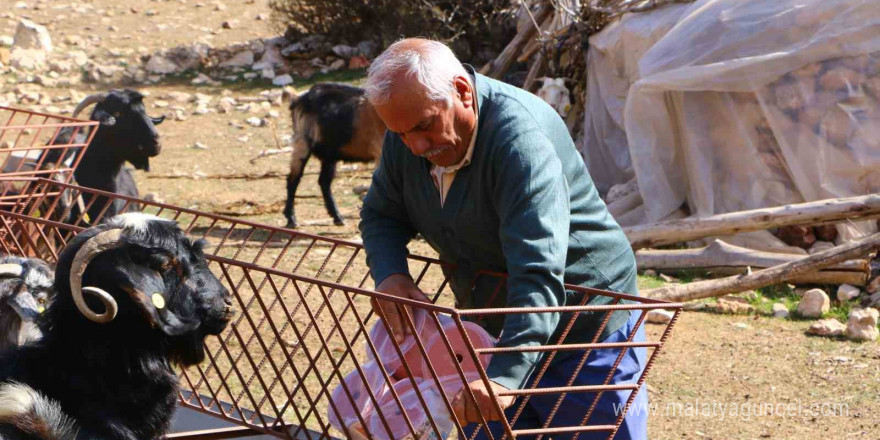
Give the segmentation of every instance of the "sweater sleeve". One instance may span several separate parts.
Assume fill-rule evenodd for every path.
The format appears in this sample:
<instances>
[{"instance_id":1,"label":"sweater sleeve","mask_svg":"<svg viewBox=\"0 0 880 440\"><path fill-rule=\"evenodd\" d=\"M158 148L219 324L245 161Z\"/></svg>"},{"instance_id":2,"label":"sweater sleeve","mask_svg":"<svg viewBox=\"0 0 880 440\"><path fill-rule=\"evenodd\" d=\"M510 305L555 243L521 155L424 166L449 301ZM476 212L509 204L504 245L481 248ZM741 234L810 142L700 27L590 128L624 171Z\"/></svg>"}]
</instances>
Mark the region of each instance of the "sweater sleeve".
<instances>
[{"instance_id":1,"label":"sweater sleeve","mask_svg":"<svg viewBox=\"0 0 880 440\"><path fill-rule=\"evenodd\" d=\"M364 200L359 226L367 257L367 263L376 286L391 275L400 273L409 274L407 259L408 251L406 246L415 235L415 231L408 217L402 196L402 187L403 177L400 173L399 160L399 146L395 146L391 133L386 133L383 150L379 163L373 175L371 186Z\"/></svg>"},{"instance_id":2,"label":"sweater sleeve","mask_svg":"<svg viewBox=\"0 0 880 440\"><path fill-rule=\"evenodd\" d=\"M507 307L549 307L563 305L566 299L563 280L567 253L570 218L569 188L558 157L550 140L538 129L517 135L496 161L496 176L494 192L495 205L500 218L500 238L509 276L507 284ZM506 315L498 347L520 347L546 344L555 330L560 318L558 313L528 313ZM488 365L488 375L493 381L510 389L520 389L524 386L541 358L543 353L511 353L496 353Z\"/></svg>"}]
</instances>

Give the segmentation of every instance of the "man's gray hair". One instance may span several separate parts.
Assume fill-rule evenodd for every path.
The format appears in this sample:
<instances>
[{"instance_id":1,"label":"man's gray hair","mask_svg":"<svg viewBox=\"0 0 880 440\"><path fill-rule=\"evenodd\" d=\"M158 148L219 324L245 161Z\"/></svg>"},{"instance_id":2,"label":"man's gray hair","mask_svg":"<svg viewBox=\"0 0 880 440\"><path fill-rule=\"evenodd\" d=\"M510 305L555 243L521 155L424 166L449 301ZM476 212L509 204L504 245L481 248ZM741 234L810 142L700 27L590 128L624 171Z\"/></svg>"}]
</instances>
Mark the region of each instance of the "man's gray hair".
<instances>
[{"instance_id":1,"label":"man's gray hair","mask_svg":"<svg viewBox=\"0 0 880 440\"><path fill-rule=\"evenodd\" d=\"M421 41L415 49L412 42L407 40L400 40L390 46L374 60L368 70L368 75L364 86L367 99L374 105L384 105L389 101L395 80L401 77L415 77L424 88L427 98L433 101L443 101L450 104L454 90L453 81L458 75L467 77L468 73L452 51L444 43L428 40Z\"/></svg>"}]
</instances>

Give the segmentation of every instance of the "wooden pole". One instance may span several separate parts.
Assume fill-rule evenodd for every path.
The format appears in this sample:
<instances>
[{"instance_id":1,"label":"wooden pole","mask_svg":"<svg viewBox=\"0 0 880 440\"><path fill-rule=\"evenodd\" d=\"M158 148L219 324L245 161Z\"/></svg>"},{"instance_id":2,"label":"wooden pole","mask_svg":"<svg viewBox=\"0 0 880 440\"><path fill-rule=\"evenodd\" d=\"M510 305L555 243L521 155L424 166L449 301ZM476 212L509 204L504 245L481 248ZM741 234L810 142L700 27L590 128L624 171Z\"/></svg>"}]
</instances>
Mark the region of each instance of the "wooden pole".
<instances>
[{"instance_id":1,"label":"wooden pole","mask_svg":"<svg viewBox=\"0 0 880 440\"><path fill-rule=\"evenodd\" d=\"M636 252L636 258L638 269L675 270L730 267L734 268L739 267L743 268L750 267L754 269L765 268L799 260L806 257L802 255L777 253L760 251L732 245L720 240L714 240L712 244L704 248L680 250L640 250ZM867 260L849 260L829 267L828 270L858 272L867 274L870 269Z\"/></svg>"},{"instance_id":2,"label":"wooden pole","mask_svg":"<svg viewBox=\"0 0 880 440\"><path fill-rule=\"evenodd\" d=\"M668 286L649 290L644 293L647 297L677 302L720 296L729 293L734 293L786 282L798 276L825 268L848 260L862 257L880 248L880 233L876 233L861 240L837 247L794 261L753 272L749 274L672 286Z\"/></svg>"},{"instance_id":3,"label":"wooden pole","mask_svg":"<svg viewBox=\"0 0 880 440\"><path fill-rule=\"evenodd\" d=\"M800 204L723 214L708 217L666 221L653 224L628 227L624 230L633 248L638 249L695 240L706 237L732 235L743 232L761 230L790 225L815 225L846 220L866 220L880 217L880 195L873 194L864 196L824 200Z\"/></svg>"}]
</instances>

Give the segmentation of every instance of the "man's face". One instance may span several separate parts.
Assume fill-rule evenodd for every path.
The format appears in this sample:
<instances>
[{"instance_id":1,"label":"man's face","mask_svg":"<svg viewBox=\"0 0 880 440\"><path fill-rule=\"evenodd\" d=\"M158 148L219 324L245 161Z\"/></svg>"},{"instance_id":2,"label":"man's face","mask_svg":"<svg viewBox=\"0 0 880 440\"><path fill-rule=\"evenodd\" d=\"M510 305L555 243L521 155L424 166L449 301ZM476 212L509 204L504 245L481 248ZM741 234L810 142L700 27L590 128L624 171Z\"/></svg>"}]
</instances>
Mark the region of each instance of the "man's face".
<instances>
[{"instance_id":1,"label":"man's face","mask_svg":"<svg viewBox=\"0 0 880 440\"><path fill-rule=\"evenodd\" d=\"M458 163L465 157L475 125L474 102L473 90L468 80L463 77L457 77L454 82L454 91L450 103L432 101L426 97L422 86L414 79L401 79L395 85L388 103L374 107L377 113L389 130L397 133L413 154L424 157L437 166L447 167Z\"/></svg>"}]
</instances>

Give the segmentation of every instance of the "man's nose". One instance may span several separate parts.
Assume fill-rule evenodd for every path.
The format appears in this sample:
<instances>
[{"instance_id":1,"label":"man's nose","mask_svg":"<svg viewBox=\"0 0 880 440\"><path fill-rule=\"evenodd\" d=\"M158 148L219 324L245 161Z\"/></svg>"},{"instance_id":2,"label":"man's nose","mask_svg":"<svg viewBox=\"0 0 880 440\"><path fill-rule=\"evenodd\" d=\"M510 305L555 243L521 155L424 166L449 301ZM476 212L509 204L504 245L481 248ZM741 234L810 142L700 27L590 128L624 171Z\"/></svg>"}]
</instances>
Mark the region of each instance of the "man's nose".
<instances>
[{"instance_id":1,"label":"man's nose","mask_svg":"<svg viewBox=\"0 0 880 440\"><path fill-rule=\"evenodd\" d=\"M430 150L431 145L428 139L422 136L414 135L410 135L407 140L407 144L411 151L417 156L421 156Z\"/></svg>"}]
</instances>

